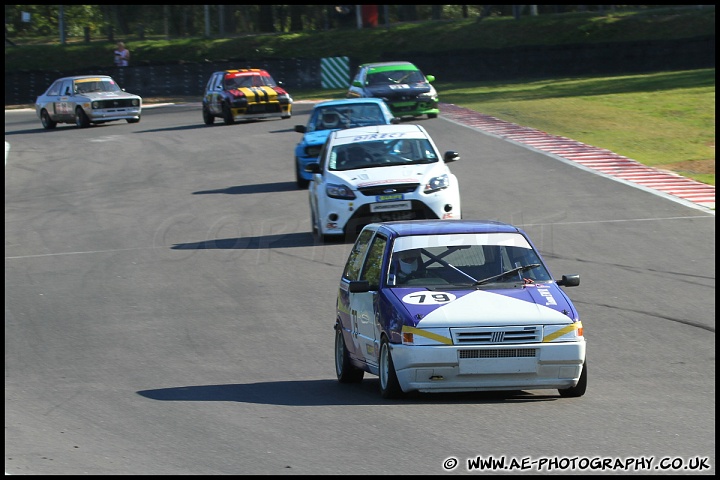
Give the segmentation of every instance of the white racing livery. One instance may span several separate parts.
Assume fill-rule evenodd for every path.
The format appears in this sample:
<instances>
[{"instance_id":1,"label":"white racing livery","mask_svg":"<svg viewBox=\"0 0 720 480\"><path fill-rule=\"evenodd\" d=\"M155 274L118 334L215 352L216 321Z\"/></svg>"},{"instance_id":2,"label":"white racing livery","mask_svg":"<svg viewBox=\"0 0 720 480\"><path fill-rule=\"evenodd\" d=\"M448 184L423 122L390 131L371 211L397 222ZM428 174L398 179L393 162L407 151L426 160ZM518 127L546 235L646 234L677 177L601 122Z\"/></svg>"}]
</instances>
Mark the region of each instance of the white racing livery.
<instances>
[{"instance_id":1,"label":"white racing livery","mask_svg":"<svg viewBox=\"0 0 720 480\"><path fill-rule=\"evenodd\" d=\"M335 363L338 380L342 383L360 382L366 372L380 377L380 393L386 399L413 392L508 391L556 389L562 397L578 397L585 394L587 383L586 343L578 312L561 287L579 286L579 275L566 275L556 281L526 233L514 226L494 221L457 220L416 220L369 224L362 230L349 254L337 291L335 330Z\"/></svg>"},{"instance_id":2,"label":"white racing livery","mask_svg":"<svg viewBox=\"0 0 720 480\"><path fill-rule=\"evenodd\" d=\"M461 202L457 178L450 170L447 164L460 159L458 152L448 151L442 156L433 140L422 126L413 124L371 126L332 131L318 156L318 162L309 164L305 169L313 175L309 187L309 200L313 233L322 238L355 238L363 226L374 222L419 219L461 219Z\"/></svg>"}]
</instances>

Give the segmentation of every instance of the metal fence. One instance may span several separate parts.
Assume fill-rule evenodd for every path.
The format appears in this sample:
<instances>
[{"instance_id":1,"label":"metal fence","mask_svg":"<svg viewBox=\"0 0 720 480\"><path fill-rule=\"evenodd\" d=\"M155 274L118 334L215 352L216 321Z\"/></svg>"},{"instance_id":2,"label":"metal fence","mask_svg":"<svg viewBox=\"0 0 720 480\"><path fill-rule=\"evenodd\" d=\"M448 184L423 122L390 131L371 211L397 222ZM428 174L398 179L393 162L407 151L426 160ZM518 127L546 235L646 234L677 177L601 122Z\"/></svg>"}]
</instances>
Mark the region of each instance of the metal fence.
<instances>
[{"instance_id":1,"label":"metal fence","mask_svg":"<svg viewBox=\"0 0 720 480\"><path fill-rule=\"evenodd\" d=\"M715 67L715 36L673 41L649 41L626 43L554 46L521 47L498 50L485 49L467 50L430 54L422 52L403 54L401 58L390 52L383 55L383 60L402 60L414 62L424 73L434 75L439 82L462 82L538 78L567 75L625 74ZM30 104L56 79L64 76L86 74L109 74L127 91L144 97L161 96L193 96L202 97L205 85L212 73L219 70L241 68L264 68L289 90L329 88L324 82L322 59L273 59L258 62L234 61L131 66L123 68L113 67L74 71L23 72L5 73L5 105ZM348 73L347 86L358 64L357 59L349 58L343 65L343 71ZM343 79L335 76L331 87L343 84Z\"/></svg>"}]
</instances>

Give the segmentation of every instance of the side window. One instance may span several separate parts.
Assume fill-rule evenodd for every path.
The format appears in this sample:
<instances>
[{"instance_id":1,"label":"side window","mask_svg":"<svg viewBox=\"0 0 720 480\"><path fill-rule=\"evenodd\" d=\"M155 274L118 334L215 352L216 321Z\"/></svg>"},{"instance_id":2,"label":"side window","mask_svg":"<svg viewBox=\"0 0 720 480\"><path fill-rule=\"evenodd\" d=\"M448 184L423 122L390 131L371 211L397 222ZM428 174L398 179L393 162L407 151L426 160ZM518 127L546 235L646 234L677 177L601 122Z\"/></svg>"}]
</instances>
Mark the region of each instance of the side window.
<instances>
[{"instance_id":1,"label":"side window","mask_svg":"<svg viewBox=\"0 0 720 480\"><path fill-rule=\"evenodd\" d=\"M321 174L325 169L325 160L328 150L329 141L326 141L324 145L322 147L320 152L318 156L318 160L320 167ZM329 165L333 168L328 169L333 170L335 165L333 160L331 164Z\"/></svg>"},{"instance_id":2,"label":"side window","mask_svg":"<svg viewBox=\"0 0 720 480\"><path fill-rule=\"evenodd\" d=\"M365 229L358 237L351 251L344 269L343 278L351 281L359 279L360 271L371 239L374 232Z\"/></svg>"},{"instance_id":3,"label":"side window","mask_svg":"<svg viewBox=\"0 0 720 480\"><path fill-rule=\"evenodd\" d=\"M61 89L61 95L71 95L73 94L72 85L72 81L65 81L62 86Z\"/></svg>"},{"instance_id":4,"label":"side window","mask_svg":"<svg viewBox=\"0 0 720 480\"><path fill-rule=\"evenodd\" d=\"M60 95L60 91L61 83L63 82L56 81L48 90L48 91L47 95L54 96Z\"/></svg>"},{"instance_id":5,"label":"side window","mask_svg":"<svg viewBox=\"0 0 720 480\"><path fill-rule=\"evenodd\" d=\"M383 236L377 234L369 249L363 269L361 273L360 280L368 280L371 290L375 290L379 289L383 256L387 243L387 239Z\"/></svg>"},{"instance_id":6,"label":"side window","mask_svg":"<svg viewBox=\"0 0 720 480\"><path fill-rule=\"evenodd\" d=\"M212 75L206 86L206 91L209 91L213 89L213 87L215 80L215 75Z\"/></svg>"}]
</instances>

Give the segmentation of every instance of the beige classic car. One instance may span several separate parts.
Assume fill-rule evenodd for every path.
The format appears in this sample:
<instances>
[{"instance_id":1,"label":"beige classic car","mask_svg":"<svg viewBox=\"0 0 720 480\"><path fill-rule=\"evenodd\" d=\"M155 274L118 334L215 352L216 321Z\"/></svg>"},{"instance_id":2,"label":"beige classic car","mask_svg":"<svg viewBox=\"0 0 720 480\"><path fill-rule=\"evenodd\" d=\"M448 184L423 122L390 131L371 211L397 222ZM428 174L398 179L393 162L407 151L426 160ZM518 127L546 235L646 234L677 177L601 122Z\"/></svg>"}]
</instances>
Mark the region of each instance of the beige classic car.
<instances>
[{"instance_id":1,"label":"beige classic car","mask_svg":"<svg viewBox=\"0 0 720 480\"><path fill-rule=\"evenodd\" d=\"M142 100L140 96L126 92L122 89L112 77L105 75L85 75L79 76L65 77L55 80L47 90L36 99L36 112L42 124L45 129L53 129L60 123L74 124L81 129L91 125L120 120L125 120L129 123L138 123L141 117Z\"/></svg>"}]
</instances>

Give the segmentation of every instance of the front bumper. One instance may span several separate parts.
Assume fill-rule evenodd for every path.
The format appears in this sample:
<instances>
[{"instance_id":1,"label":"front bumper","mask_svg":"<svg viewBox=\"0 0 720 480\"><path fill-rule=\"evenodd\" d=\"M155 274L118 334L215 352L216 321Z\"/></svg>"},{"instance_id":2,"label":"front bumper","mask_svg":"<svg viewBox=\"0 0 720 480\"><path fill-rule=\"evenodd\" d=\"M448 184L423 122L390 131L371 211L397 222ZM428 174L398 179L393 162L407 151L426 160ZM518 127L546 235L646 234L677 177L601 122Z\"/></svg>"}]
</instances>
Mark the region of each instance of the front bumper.
<instances>
[{"instance_id":1,"label":"front bumper","mask_svg":"<svg viewBox=\"0 0 720 480\"><path fill-rule=\"evenodd\" d=\"M437 101L393 101L388 103L389 108L393 114L399 117L405 116L429 114L439 114L439 106Z\"/></svg>"},{"instance_id":2,"label":"front bumper","mask_svg":"<svg viewBox=\"0 0 720 480\"><path fill-rule=\"evenodd\" d=\"M576 342L507 345L490 347L470 346L424 346L391 344L391 354L400 385L404 392L416 391L428 392L491 391L547 389L566 389L576 385L580 377L586 354L586 344L584 340ZM503 352L498 356L489 355L490 351ZM530 351L534 351L534 355L530 357Z\"/></svg>"},{"instance_id":3,"label":"front bumper","mask_svg":"<svg viewBox=\"0 0 720 480\"><path fill-rule=\"evenodd\" d=\"M380 205L387 206L394 202L375 203L370 197L360 196L353 200L325 199L326 203L325 212L320 212L320 221L323 235L350 235L359 233L363 226L374 222L398 220L427 219L461 219L461 210L459 192L455 189L446 189L429 194L420 194L406 195L398 203L410 204L410 209L372 211L372 205Z\"/></svg>"},{"instance_id":4,"label":"front bumper","mask_svg":"<svg viewBox=\"0 0 720 480\"><path fill-rule=\"evenodd\" d=\"M125 108L94 109L88 112L86 109L89 120L94 123L121 120L128 120L139 119L141 116L141 107L128 107Z\"/></svg>"}]
</instances>

